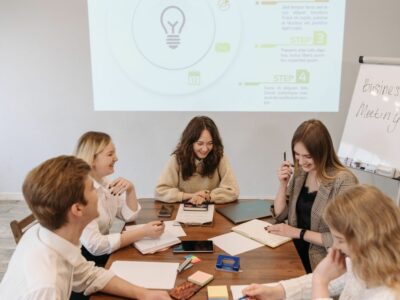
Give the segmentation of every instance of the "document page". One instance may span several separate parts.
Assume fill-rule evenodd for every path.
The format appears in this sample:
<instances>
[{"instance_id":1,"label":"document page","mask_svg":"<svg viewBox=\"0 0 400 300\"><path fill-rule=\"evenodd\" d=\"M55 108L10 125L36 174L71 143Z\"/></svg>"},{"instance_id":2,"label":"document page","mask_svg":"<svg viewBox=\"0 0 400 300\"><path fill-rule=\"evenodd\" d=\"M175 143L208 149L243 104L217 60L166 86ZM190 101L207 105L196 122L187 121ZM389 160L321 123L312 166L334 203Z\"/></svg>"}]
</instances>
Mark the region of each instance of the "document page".
<instances>
[{"instance_id":1,"label":"document page","mask_svg":"<svg viewBox=\"0 0 400 300\"><path fill-rule=\"evenodd\" d=\"M232 298L233 300L237 300L243 297L242 290L248 286L249 285L231 285L230 287L232 295ZM263 285L272 287L279 284L280 283L270 283L266 284L263 284Z\"/></svg>"},{"instance_id":2,"label":"document page","mask_svg":"<svg viewBox=\"0 0 400 300\"><path fill-rule=\"evenodd\" d=\"M179 263L153 262L125 261L114 261L110 268L115 274L133 284L150 289L159 289L168 290L174 288Z\"/></svg>"}]
</instances>

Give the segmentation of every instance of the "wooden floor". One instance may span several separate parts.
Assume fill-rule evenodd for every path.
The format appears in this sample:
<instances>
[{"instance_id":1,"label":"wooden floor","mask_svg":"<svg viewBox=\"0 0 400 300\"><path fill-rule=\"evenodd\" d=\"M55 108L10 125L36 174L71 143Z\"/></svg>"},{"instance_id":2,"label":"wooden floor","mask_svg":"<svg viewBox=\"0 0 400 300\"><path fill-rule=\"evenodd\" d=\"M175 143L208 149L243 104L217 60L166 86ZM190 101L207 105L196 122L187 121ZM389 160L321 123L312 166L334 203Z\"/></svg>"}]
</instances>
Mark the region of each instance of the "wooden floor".
<instances>
[{"instance_id":1,"label":"wooden floor","mask_svg":"<svg viewBox=\"0 0 400 300\"><path fill-rule=\"evenodd\" d=\"M25 201L11 200L0 201L0 282L3 277L8 265L8 263L14 250L16 246L9 224L13 220L19 220L23 218L28 215L30 211Z\"/></svg>"}]
</instances>

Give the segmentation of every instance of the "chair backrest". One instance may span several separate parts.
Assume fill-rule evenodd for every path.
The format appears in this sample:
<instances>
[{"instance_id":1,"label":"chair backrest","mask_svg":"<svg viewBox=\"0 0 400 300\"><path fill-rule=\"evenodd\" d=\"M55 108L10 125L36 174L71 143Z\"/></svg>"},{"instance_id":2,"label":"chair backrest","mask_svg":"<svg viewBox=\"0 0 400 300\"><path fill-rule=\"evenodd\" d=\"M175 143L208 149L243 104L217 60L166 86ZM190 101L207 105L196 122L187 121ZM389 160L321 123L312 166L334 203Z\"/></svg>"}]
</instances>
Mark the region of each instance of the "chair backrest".
<instances>
[{"instance_id":1,"label":"chair backrest","mask_svg":"<svg viewBox=\"0 0 400 300\"><path fill-rule=\"evenodd\" d=\"M37 222L33 214L30 214L30 215L26 217L20 221L14 220L10 222L10 226L16 243L18 244L19 241L26 230L28 229Z\"/></svg>"}]
</instances>

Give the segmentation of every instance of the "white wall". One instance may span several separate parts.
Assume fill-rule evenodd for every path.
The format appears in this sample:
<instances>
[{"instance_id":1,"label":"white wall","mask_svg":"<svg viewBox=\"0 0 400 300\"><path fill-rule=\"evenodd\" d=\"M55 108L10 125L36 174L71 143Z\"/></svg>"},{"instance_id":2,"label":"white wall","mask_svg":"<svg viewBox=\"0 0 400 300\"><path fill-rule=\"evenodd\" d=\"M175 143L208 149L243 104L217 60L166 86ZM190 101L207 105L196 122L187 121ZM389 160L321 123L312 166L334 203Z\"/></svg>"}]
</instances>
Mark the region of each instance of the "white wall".
<instances>
[{"instance_id":1,"label":"white wall","mask_svg":"<svg viewBox=\"0 0 400 300\"><path fill-rule=\"evenodd\" d=\"M336 147L338 147L358 70L358 55L400 57L400 42L398 38L400 25L400 0L351 0L347 2L341 100L340 111L336 113L198 113L93 112L92 100L88 25L86 1L78 0L38 0L32 1L10 0L0 0L0 197L10 197L19 192L21 184L27 171L42 161L52 156L71 153L78 137L87 130L100 130L110 133L116 144L119 157L117 173L130 179L135 183L139 196L152 196L155 183L159 174L176 143L183 128L194 115L206 114L215 120L222 134L227 153L236 172L243 196L263 197L274 195L277 185L275 171L282 159L282 151L289 151L292 133L299 123L308 118L320 118L330 130ZM382 186L392 197L395 193L397 185L390 181L362 174L362 180Z\"/></svg>"}]
</instances>

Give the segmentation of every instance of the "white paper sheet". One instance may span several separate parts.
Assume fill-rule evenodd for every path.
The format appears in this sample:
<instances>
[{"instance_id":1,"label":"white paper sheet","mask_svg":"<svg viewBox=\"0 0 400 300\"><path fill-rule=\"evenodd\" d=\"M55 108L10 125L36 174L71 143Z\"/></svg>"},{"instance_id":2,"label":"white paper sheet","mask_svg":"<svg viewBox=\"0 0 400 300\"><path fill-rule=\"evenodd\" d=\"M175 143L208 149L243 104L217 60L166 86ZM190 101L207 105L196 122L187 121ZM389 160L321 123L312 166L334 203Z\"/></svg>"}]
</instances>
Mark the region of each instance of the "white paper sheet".
<instances>
[{"instance_id":1,"label":"white paper sheet","mask_svg":"<svg viewBox=\"0 0 400 300\"><path fill-rule=\"evenodd\" d=\"M231 285L230 287L232 295L232 299L234 300L238 300L239 299L243 296L242 291L242 290L248 286L249 285ZM279 283L267 283L269 284L264 284L262 285L270 286L274 286L278 284Z\"/></svg>"},{"instance_id":2,"label":"white paper sheet","mask_svg":"<svg viewBox=\"0 0 400 300\"><path fill-rule=\"evenodd\" d=\"M264 246L264 245L234 232L229 233L225 234L208 239L214 242L215 246L216 245L224 251L233 256Z\"/></svg>"},{"instance_id":3,"label":"white paper sheet","mask_svg":"<svg viewBox=\"0 0 400 300\"><path fill-rule=\"evenodd\" d=\"M238 300L239 299L243 296L242 291L244 288L248 286L249 285L231 285L230 287L232 295L232 299L234 300Z\"/></svg>"},{"instance_id":4,"label":"white paper sheet","mask_svg":"<svg viewBox=\"0 0 400 300\"><path fill-rule=\"evenodd\" d=\"M114 261L110 268L115 274L133 284L143 287L151 289L170 289L174 288L177 274L177 269L180 263L152 262L126 261Z\"/></svg>"}]
</instances>

